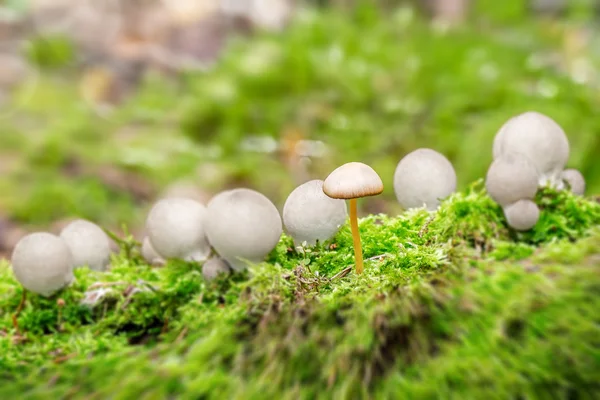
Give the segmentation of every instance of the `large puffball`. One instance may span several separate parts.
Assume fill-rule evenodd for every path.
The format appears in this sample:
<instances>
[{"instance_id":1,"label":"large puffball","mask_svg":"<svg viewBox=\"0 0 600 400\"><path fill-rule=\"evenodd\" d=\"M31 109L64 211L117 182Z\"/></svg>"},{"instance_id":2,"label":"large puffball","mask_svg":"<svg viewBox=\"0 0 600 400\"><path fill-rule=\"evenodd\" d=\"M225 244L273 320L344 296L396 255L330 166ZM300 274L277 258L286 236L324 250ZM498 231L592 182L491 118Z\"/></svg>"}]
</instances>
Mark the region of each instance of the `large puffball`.
<instances>
[{"instance_id":1,"label":"large puffball","mask_svg":"<svg viewBox=\"0 0 600 400\"><path fill-rule=\"evenodd\" d=\"M220 256L228 262L233 269L240 270L246 268L246 260L250 262L261 262L266 255L274 249L282 234L282 222L278 211L274 204L265 196L253 190L241 188L222 192L214 197L207 206L208 214L206 222L206 230L209 241Z\"/></svg>"},{"instance_id":2,"label":"large puffball","mask_svg":"<svg viewBox=\"0 0 600 400\"><path fill-rule=\"evenodd\" d=\"M454 168L448 159L439 152L427 148L423 148L414 151L405 156L398 164L394 176L394 190L399 203L405 209L425 207L429 210L436 210L441 200L447 197L456 190L457 178Z\"/></svg>"},{"instance_id":3,"label":"large puffball","mask_svg":"<svg viewBox=\"0 0 600 400\"><path fill-rule=\"evenodd\" d=\"M521 155L513 153L494 160L487 172L485 185L488 193L497 203L504 207L523 199L533 199L536 194L538 186L537 176L537 172L535 168L528 159Z\"/></svg>"},{"instance_id":4,"label":"large puffball","mask_svg":"<svg viewBox=\"0 0 600 400\"><path fill-rule=\"evenodd\" d=\"M167 198L159 201L154 205L149 214L146 223L147 235L155 251L165 259L182 259L188 261L203 261L207 259L210 253L210 247L205 233L206 207L200 203L191 199L183 198Z\"/></svg>"},{"instance_id":5,"label":"large puffball","mask_svg":"<svg viewBox=\"0 0 600 400\"><path fill-rule=\"evenodd\" d=\"M526 231L532 229L538 222L540 215L540 211L537 205L532 200L520 200L504 208L504 212L508 225L514 229L520 231Z\"/></svg>"},{"instance_id":6,"label":"large puffball","mask_svg":"<svg viewBox=\"0 0 600 400\"><path fill-rule=\"evenodd\" d=\"M531 162L538 172L538 185L550 184L558 187L562 187L560 175L568 160L570 151L568 139L563 130L555 121L541 113L529 111L512 118L501 127L494 140L493 147L493 155L495 160L507 154L514 153L523 155Z\"/></svg>"},{"instance_id":7,"label":"large puffball","mask_svg":"<svg viewBox=\"0 0 600 400\"><path fill-rule=\"evenodd\" d=\"M12 256L12 267L16 278L26 289L46 297L51 295L68 285L73 279L73 260L70 249L60 237L47 233L33 233L22 238L15 247Z\"/></svg>"},{"instance_id":8,"label":"large puffball","mask_svg":"<svg viewBox=\"0 0 600 400\"><path fill-rule=\"evenodd\" d=\"M562 180L566 182L567 185L573 193L579 195L584 195L586 186L585 179L581 173L581 172L575 169L568 169L563 171L561 175Z\"/></svg>"},{"instance_id":9,"label":"large puffball","mask_svg":"<svg viewBox=\"0 0 600 400\"><path fill-rule=\"evenodd\" d=\"M106 233L97 225L91 222L84 220L77 220L72 222L61 231L60 236L69 247L73 258L74 268L87 266L93 270L102 271L106 270L110 260L110 241Z\"/></svg>"},{"instance_id":10,"label":"large puffball","mask_svg":"<svg viewBox=\"0 0 600 400\"><path fill-rule=\"evenodd\" d=\"M346 221L347 217L347 208L344 200L330 198L323 191L323 180L312 180L301 185L294 189L285 202L283 210L283 222L287 232L291 235L297 246L305 242L310 246L315 245L317 240L322 242L332 237Z\"/></svg>"}]
</instances>

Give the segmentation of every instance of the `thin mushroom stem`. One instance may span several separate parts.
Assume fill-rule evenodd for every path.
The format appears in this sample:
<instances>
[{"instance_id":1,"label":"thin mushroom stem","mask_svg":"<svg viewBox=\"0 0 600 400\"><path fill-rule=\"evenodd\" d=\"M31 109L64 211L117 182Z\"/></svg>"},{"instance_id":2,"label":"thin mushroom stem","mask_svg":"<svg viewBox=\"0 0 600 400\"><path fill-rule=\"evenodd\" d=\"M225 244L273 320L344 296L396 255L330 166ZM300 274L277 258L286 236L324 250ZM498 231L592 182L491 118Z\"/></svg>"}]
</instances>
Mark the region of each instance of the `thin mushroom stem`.
<instances>
[{"instance_id":1,"label":"thin mushroom stem","mask_svg":"<svg viewBox=\"0 0 600 400\"><path fill-rule=\"evenodd\" d=\"M26 295L27 291L23 288L23 290L21 300L17 308L17 309L13 315L12 318L13 325L16 330L17 334L19 334L19 331L18 318L20 314L24 307L26 300Z\"/></svg>"},{"instance_id":2,"label":"thin mushroom stem","mask_svg":"<svg viewBox=\"0 0 600 400\"><path fill-rule=\"evenodd\" d=\"M351 228L353 239L355 258L356 273L360 275L363 271L363 259L362 250L357 218L357 199L349 199L350 207L350 218Z\"/></svg>"}]
</instances>

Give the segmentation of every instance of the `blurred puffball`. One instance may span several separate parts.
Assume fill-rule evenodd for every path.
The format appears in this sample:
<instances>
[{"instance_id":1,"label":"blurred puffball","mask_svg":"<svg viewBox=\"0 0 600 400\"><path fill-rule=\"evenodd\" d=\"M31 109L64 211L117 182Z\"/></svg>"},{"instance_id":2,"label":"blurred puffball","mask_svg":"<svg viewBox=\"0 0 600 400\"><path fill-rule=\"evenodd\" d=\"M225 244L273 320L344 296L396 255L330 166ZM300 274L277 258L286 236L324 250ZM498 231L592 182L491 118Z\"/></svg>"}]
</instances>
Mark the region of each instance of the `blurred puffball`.
<instances>
[{"instance_id":1,"label":"blurred puffball","mask_svg":"<svg viewBox=\"0 0 600 400\"><path fill-rule=\"evenodd\" d=\"M141 252L143 257L149 264L154 265L161 265L165 263L165 261L156 251L152 245L152 244L147 236L143 240Z\"/></svg>"},{"instance_id":2,"label":"blurred puffball","mask_svg":"<svg viewBox=\"0 0 600 400\"><path fill-rule=\"evenodd\" d=\"M14 275L24 288L40 295L48 297L68 285L73 279L73 258L68 246L60 237L47 233L32 233L22 238L16 245L11 259Z\"/></svg>"},{"instance_id":3,"label":"blurred puffball","mask_svg":"<svg viewBox=\"0 0 600 400\"><path fill-rule=\"evenodd\" d=\"M156 252L165 259L175 258L190 261L204 261L210 253L210 246L206 237L205 230L206 208L200 203L190 199L182 198L168 198L158 201L152 208L147 218L146 228L149 239Z\"/></svg>"},{"instance_id":4,"label":"blurred puffball","mask_svg":"<svg viewBox=\"0 0 600 400\"><path fill-rule=\"evenodd\" d=\"M85 220L76 220L65 227L60 234L60 236L68 246L72 254L73 258L74 268L78 268L86 266L93 270L100 271L106 270L110 260L110 255L111 251L109 238L105 232L97 225Z\"/></svg>"},{"instance_id":5,"label":"blurred puffball","mask_svg":"<svg viewBox=\"0 0 600 400\"><path fill-rule=\"evenodd\" d=\"M219 275L228 274L232 271L229 265L226 261L219 257L212 257L211 259L207 260L204 264L202 268L202 273L205 280L210 281L216 279Z\"/></svg>"}]
</instances>

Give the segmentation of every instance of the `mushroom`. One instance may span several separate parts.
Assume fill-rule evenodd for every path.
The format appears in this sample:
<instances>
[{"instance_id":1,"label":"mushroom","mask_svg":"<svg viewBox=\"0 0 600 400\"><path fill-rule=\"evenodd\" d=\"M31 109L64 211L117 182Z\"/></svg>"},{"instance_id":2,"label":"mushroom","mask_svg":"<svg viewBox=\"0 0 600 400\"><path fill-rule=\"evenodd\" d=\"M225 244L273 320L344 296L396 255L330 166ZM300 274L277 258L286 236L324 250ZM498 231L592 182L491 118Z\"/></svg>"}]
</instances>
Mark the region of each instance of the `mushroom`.
<instances>
[{"instance_id":1,"label":"mushroom","mask_svg":"<svg viewBox=\"0 0 600 400\"><path fill-rule=\"evenodd\" d=\"M149 264L156 265L164 264L165 260L158 254L152 245L148 237L145 237L143 241L142 246L141 252L142 256Z\"/></svg>"},{"instance_id":2,"label":"mushroom","mask_svg":"<svg viewBox=\"0 0 600 400\"><path fill-rule=\"evenodd\" d=\"M220 257L213 257L204 263L202 270L202 274L205 280L210 281L216 279L219 275L224 274L228 274L231 270L228 263Z\"/></svg>"},{"instance_id":3,"label":"mushroom","mask_svg":"<svg viewBox=\"0 0 600 400\"><path fill-rule=\"evenodd\" d=\"M47 233L32 233L22 238L15 247L12 256L12 266L15 276L24 288L47 298L73 281L73 258L70 250L64 240L57 236Z\"/></svg>"},{"instance_id":4,"label":"mushroom","mask_svg":"<svg viewBox=\"0 0 600 400\"><path fill-rule=\"evenodd\" d=\"M156 252L165 259L174 258L182 259L186 261L203 261L207 259L210 253L210 248L205 231L206 207L200 203L191 199L183 198L165 198L155 204L147 217L146 228L149 240Z\"/></svg>"},{"instance_id":5,"label":"mushroom","mask_svg":"<svg viewBox=\"0 0 600 400\"><path fill-rule=\"evenodd\" d=\"M347 217L347 208L344 200L333 199L325 195L323 191L323 180L312 180L299 186L291 192L284 205L283 212L283 222L287 231L293 238L297 246L305 241L308 245L313 246L317 240L321 242L330 238L334 235L345 222Z\"/></svg>"},{"instance_id":6,"label":"mushroom","mask_svg":"<svg viewBox=\"0 0 600 400\"><path fill-rule=\"evenodd\" d=\"M495 160L509 153L515 153L523 155L531 162L538 172L538 184L542 186L548 184L559 187L563 186L560 175L568 160L570 151L568 139L563 130L554 120L537 112L529 111L512 118L503 125L495 137L493 145L493 156Z\"/></svg>"},{"instance_id":7,"label":"mushroom","mask_svg":"<svg viewBox=\"0 0 600 400\"><path fill-rule=\"evenodd\" d=\"M208 215L206 222L206 232L210 243L222 258L226 260L234 270L243 270L248 262L261 262L266 255L272 251L279 241L282 233L282 223L280 215L274 204L262 194L250 189L241 188L218 193L207 205Z\"/></svg>"},{"instance_id":8,"label":"mushroom","mask_svg":"<svg viewBox=\"0 0 600 400\"><path fill-rule=\"evenodd\" d=\"M504 155L504 156L493 161L487 173L485 185L487 191L492 198L503 207L524 199L533 199L536 194L538 185L537 172L534 166L524 156L514 153Z\"/></svg>"},{"instance_id":9,"label":"mushroom","mask_svg":"<svg viewBox=\"0 0 600 400\"><path fill-rule=\"evenodd\" d=\"M110 260L110 244L108 236L99 226L91 222L79 219L72 222L61 231L60 236L65 242L69 248L73 257L74 268L87 266L93 270L102 271L106 270Z\"/></svg>"},{"instance_id":10,"label":"mushroom","mask_svg":"<svg viewBox=\"0 0 600 400\"><path fill-rule=\"evenodd\" d=\"M586 184L585 179L581 173L581 172L575 169L567 169L562 172L561 176L562 180L566 182L568 186L574 194L581 195L585 193Z\"/></svg>"},{"instance_id":11,"label":"mushroom","mask_svg":"<svg viewBox=\"0 0 600 400\"><path fill-rule=\"evenodd\" d=\"M448 159L439 152L426 148L422 148L414 151L405 156L398 164L394 176L394 188L397 199L401 206L405 209L424 207L431 211L437 209L442 199L448 196L456 190L457 178L454 168Z\"/></svg>"},{"instance_id":12,"label":"mushroom","mask_svg":"<svg viewBox=\"0 0 600 400\"><path fill-rule=\"evenodd\" d=\"M350 220L354 246L356 270L357 274L361 274L363 270L363 258L357 216L357 199L364 197L377 195L383 192L383 184L381 179L377 173L369 166L365 164L357 162L350 162L339 167L332 172L325 180L323 184L323 192L328 196L335 199L345 199L349 200L350 206Z\"/></svg>"},{"instance_id":13,"label":"mushroom","mask_svg":"<svg viewBox=\"0 0 600 400\"><path fill-rule=\"evenodd\" d=\"M514 229L520 231L525 231L534 227L538 221L540 216L540 211L537 205L532 200L520 200L510 205L504 207L504 212L508 225Z\"/></svg>"}]
</instances>

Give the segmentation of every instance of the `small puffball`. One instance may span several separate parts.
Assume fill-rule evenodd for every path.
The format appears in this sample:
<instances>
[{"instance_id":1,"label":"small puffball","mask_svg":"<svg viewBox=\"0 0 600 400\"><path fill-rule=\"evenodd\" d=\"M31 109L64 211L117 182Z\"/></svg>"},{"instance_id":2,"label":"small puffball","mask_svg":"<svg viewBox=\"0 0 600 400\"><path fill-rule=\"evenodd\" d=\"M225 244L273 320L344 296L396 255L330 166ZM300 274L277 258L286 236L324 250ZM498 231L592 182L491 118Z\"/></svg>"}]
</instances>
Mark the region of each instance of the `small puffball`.
<instances>
[{"instance_id":1,"label":"small puffball","mask_svg":"<svg viewBox=\"0 0 600 400\"><path fill-rule=\"evenodd\" d=\"M222 274L226 274L230 273L231 269L226 261L219 257L213 257L204 263L202 269L202 273L205 280L210 281L215 279Z\"/></svg>"},{"instance_id":2,"label":"small puffball","mask_svg":"<svg viewBox=\"0 0 600 400\"><path fill-rule=\"evenodd\" d=\"M148 237L145 237L143 241L141 250L142 256L149 264L161 264L165 262L165 261L156 251L152 245Z\"/></svg>"},{"instance_id":3,"label":"small puffball","mask_svg":"<svg viewBox=\"0 0 600 400\"><path fill-rule=\"evenodd\" d=\"M581 195L585 193L586 184L585 179L581 173L581 172L575 169L568 169L563 171L561 175L562 180L566 182L568 186L574 194Z\"/></svg>"},{"instance_id":4,"label":"small puffball","mask_svg":"<svg viewBox=\"0 0 600 400\"><path fill-rule=\"evenodd\" d=\"M61 231L60 236L69 247L73 258L74 268L78 268L86 266L93 270L100 271L106 270L110 260L110 242L107 234L97 225L91 222L84 220L77 220L72 222Z\"/></svg>"},{"instance_id":5,"label":"small puffball","mask_svg":"<svg viewBox=\"0 0 600 400\"><path fill-rule=\"evenodd\" d=\"M60 237L47 233L33 233L22 238L15 247L12 256L12 266L15 276L25 289L47 297L68 285L73 279L73 259L69 247Z\"/></svg>"},{"instance_id":6,"label":"small puffball","mask_svg":"<svg viewBox=\"0 0 600 400\"><path fill-rule=\"evenodd\" d=\"M164 259L182 259L188 261L205 261L210 253L210 246L207 240L205 231L206 209L202 204L191 199L181 198L167 198L159 201L154 205L148 216L146 223L146 228L149 240L156 252Z\"/></svg>"},{"instance_id":7,"label":"small puffball","mask_svg":"<svg viewBox=\"0 0 600 400\"><path fill-rule=\"evenodd\" d=\"M414 151L405 156L398 164L394 176L394 188L397 199L401 206L406 209L425 207L429 210L436 210L441 200L447 197L456 190L457 178L454 168L448 159L438 152L427 148L423 148Z\"/></svg>"},{"instance_id":8,"label":"small puffball","mask_svg":"<svg viewBox=\"0 0 600 400\"><path fill-rule=\"evenodd\" d=\"M277 245L282 233L282 222L278 211L274 204L262 194L250 189L235 189L222 192L214 197L207 206L208 212L206 230L209 241L219 255L229 263L234 270L243 270L246 266L246 260L250 262L260 262Z\"/></svg>"},{"instance_id":9,"label":"small puffball","mask_svg":"<svg viewBox=\"0 0 600 400\"><path fill-rule=\"evenodd\" d=\"M323 193L323 180L312 180L297 187L288 197L284 205L283 212L283 222L287 231L293 238L297 245L305 242L312 247L318 239L321 242L327 240L333 236L345 222L347 218L347 210L345 201L331 198Z\"/></svg>"},{"instance_id":10,"label":"small puffball","mask_svg":"<svg viewBox=\"0 0 600 400\"><path fill-rule=\"evenodd\" d=\"M534 199L538 187L537 172L533 165L525 157L515 154L508 154L493 161L487 173L485 185L488 193L496 202L502 206L506 206L523 199Z\"/></svg>"},{"instance_id":11,"label":"small puffball","mask_svg":"<svg viewBox=\"0 0 600 400\"><path fill-rule=\"evenodd\" d=\"M537 205L533 201L527 200L521 200L504 208L504 212L508 225L514 229L520 231L525 231L534 227L538 221L540 216L540 211Z\"/></svg>"},{"instance_id":12,"label":"small puffball","mask_svg":"<svg viewBox=\"0 0 600 400\"><path fill-rule=\"evenodd\" d=\"M525 156L533 165L539 174L538 181L540 186L550 183L552 185L561 186L560 174L568 160L570 151L568 139L563 130L554 120L538 112L526 112L512 118L501 127L494 140L493 147L493 157L497 159L509 153L516 153Z\"/></svg>"}]
</instances>

